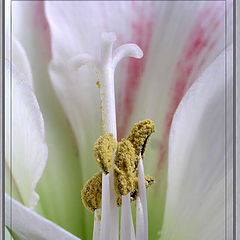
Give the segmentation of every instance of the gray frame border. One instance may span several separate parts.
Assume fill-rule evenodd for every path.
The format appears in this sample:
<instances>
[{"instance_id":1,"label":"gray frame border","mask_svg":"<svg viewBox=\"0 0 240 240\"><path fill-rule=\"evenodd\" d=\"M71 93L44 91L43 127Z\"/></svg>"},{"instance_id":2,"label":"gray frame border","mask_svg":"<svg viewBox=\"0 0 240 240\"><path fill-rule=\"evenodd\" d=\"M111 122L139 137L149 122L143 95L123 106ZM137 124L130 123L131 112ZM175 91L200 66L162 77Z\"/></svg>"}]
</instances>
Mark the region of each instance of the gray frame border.
<instances>
[{"instance_id":1,"label":"gray frame border","mask_svg":"<svg viewBox=\"0 0 240 240\"><path fill-rule=\"evenodd\" d=\"M0 180L1 188L0 186L1 191L0 196L1 194L0 207L0 220L1 228L0 239L3 240L5 239L5 0L1 0L0 6L1 16L1 28L0 26L1 32L1 45L0 49L1 57L1 73L0 82L1 96L0 105L1 103L0 110L1 108L0 115L1 119L0 120L0 133L1 137L0 139L1 147L1 154L0 161L1 165L0 170L1 170L0 175L1 179Z\"/></svg>"},{"instance_id":2,"label":"gray frame border","mask_svg":"<svg viewBox=\"0 0 240 240\"><path fill-rule=\"evenodd\" d=\"M240 10L240 4L237 0L233 0L233 190L233 240L237 240L237 225L240 221L240 216L237 215L238 206L237 205L238 196L236 196L240 194L237 188L237 178L239 177L237 171L238 166L237 157L238 157L237 152L237 138L238 134L237 123L237 117L240 113L238 112L237 105L237 97L239 93L237 91L239 87L240 83L237 83L237 77L239 77L237 73L237 62L240 63L237 50L237 44L240 44L240 37L237 39L237 20L240 21L240 18L237 14L237 6ZM1 22L0 26L1 32L1 44L0 48L1 58L1 68L0 87L1 91L0 108L0 133L1 137L0 144L1 142L0 173L1 176L0 181L1 186L0 213L0 219L1 229L0 240L5 240L5 156L5 92L5 32L5 0L1 0L0 6L1 16ZM226 1L226 0L165 0L168 1ZM72 1L82 1L80 0L69 0ZM26 1L35 1L33 0L23 0ZM14 1L22 1L20 0L11 0ZM56 0L59 1L67 1L65 0ZM163 0L155 0L158 1L165 1ZM224 8L226 9L226 3ZM40 1L45 1L43 0L37 0ZM88 0L91 1L96 1L94 0ZM144 1L142 0L136 0L139 1ZM45 0L48 1L52 0Z\"/></svg>"}]
</instances>

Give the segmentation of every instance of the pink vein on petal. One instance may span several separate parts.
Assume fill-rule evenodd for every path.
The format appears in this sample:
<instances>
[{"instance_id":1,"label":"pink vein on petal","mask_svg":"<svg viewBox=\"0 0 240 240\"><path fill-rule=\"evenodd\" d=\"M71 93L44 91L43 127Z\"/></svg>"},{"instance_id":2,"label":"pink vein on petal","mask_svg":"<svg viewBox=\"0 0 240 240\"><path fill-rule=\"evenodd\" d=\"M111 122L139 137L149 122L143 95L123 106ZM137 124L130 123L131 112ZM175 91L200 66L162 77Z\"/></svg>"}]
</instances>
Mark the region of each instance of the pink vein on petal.
<instances>
[{"instance_id":1,"label":"pink vein on petal","mask_svg":"<svg viewBox=\"0 0 240 240\"><path fill-rule=\"evenodd\" d=\"M215 48L218 38L212 39L212 34L218 27L220 23L218 13L220 8L211 8L207 7L209 8L205 8L196 20L190 33L187 39L184 47L176 67L173 83L169 93L171 97L168 109L169 109L165 117L164 130L162 135L160 147L159 151L158 170L160 169L166 157L168 149L168 144L169 134L173 116L180 102L187 90L192 84L196 79L197 74L201 69L206 62L208 57ZM220 7L224 7L221 4Z\"/></svg>"},{"instance_id":2,"label":"pink vein on petal","mask_svg":"<svg viewBox=\"0 0 240 240\"><path fill-rule=\"evenodd\" d=\"M34 6L34 22L35 23L37 28L39 28L41 34L42 34L41 38L42 37L46 46L45 52L46 52L48 58L50 59L51 57L51 43L50 30L49 25L47 21L44 6L44 1L36 1Z\"/></svg>"},{"instance_id":3,"label":"pink vein on petal","mask_svg":"<svg viewBox=\"0 0 240 240\"><path fill-rule=\"evenodd\" d=\"M153 10L155 6L151 5L152 9L151 8L152 13L148 16L144 16L144 5L141 3L132 1L132 21L131 25L132 31L132 36L131 41L136 44L142 49L144 53L144 57L140 60L132 58L128 60L127 67L127 75L125 81L125 86L123 90L124 91L120 91L119 95L123 96L123 100L118 103L117 112L117 119L118 139L124 137L131 115L133 111L134 104L140 84L142 74L143 74L146 62L147 55L152 37L152 32L154 21L155 16Z\"/></svg>"}]
</instances>

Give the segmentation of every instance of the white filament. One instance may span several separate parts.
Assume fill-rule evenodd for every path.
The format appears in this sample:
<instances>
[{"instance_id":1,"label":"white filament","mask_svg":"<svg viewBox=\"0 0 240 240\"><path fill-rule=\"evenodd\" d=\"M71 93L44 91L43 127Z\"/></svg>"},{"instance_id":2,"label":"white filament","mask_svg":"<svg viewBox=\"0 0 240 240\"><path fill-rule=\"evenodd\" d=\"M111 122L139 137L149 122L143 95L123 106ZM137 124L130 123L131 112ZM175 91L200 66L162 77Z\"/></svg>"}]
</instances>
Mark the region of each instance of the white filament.
<instances>
[{"instance_id":1,"label":"white filament","mask_svg":"<svg viewBox=\"0 0 240 240\"><path fill-rule=\"evenodd\" d=\"M122 206L121 223L120 240L124 240L128 239L131 240L135 240L135 235L133 223L131 211L130 197L130 193L129 192L126 196L122 196Z\"/></svg>"},{"instance_id":2,"label":"white filament","mask_svg":"<svg viewBox=\"0 0 240 240\"><path fill-rule=\"evenodd\" d=\"M144 237L144 217L142 205L139 197L137 197L136 202L136 240L145 240Z\"/></svg>"},{"instance_id":3,"label":"white filament","mask_svg":"<svg viewBox=\"0 0 240 240\"><path fill-rule=\"evenodd\" d=\"M138 181L139 197L142 208L143 214L139 216L143 218L143 223L144 235L143 233L144 238L141 238L139 239L148 240L148 221L147 204L146 191L145 180L144 169L142 159L141 153L139 156L140 157L138 165Z\"/></svg>"},{"instance_id":4,"label":"white filament","mask_svg":"<svg viewBox=\"0 0 240 240\"><path fill-rule=\"evenodd\" d=\"M102 210L99 209L95 210L94 215L94 225L93 236L93 240L100 240L101 224L101 219L100 221L99 216L101 216L101 211Z\"/></svg>"},{"instance_id":5,"label":"white filament","mask_svg":"<svg viewBox=\"0 0 240 240\"><path fill-rule=\"evenodd\" d=\"M109 176L107 175L102 174L102 206L101 225L101 233L100 240L106 239L110 239L109 225L108 227L108 225L111 220L111 206L109 205L110 203L110 195L109 180Z\"/></svg>"},{"instance_id":6,"label":"white filament","mask_svg":"<svg viewBox=\"0 0 240 240\"><path fill-rule=\"evenodd\" d=\"M109 33L103 33L102 35L101 56L99 60L86 53L78 55L78 56L70 60L71 69L76 69L86 64L91 65L97 69L98 78L100 82L100 95L102 106L102 112L103 132L110 133L117 139L116 118L114 83L114 72L117 65L120 60L127 56L131 57L140 58L144 55L142 51L136 44L125 44L116 49L113 56L112 50L114 41L116 41L116 34L111 32ZM102 174L102 206L101 221L100 240L119 240L119 211L116 202L116 195L113 182L113 169L111 169L109 174L107 175ZM135 239L130 206L130 197L123 200L123 218L128 220L130 224L124 226L126 232L123 231L123 235L127 232L131 233L131 239ZM99 226L99 224L95 218L94 226ZM125 239L130 239L128 235ZM97 238L93 240L98 240Z\"/></svg>"}]
</instances>

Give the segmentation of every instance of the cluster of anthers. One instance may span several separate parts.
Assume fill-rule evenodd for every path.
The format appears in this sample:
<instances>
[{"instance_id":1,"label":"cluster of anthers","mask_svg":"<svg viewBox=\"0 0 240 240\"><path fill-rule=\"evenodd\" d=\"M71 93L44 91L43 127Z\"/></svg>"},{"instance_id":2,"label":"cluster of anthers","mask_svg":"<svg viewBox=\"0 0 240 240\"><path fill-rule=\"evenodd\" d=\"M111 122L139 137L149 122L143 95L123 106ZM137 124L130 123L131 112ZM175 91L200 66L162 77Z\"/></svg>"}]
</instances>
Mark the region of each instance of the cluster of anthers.
<instances>
[{"instance_id":1,"label":"cluster of anthers","mask_svg":"<svg viewBox=\"0 0 240 240\"><path fill-rule=\"evenodd\" d=\"M99 138L96 142L94 148L94 156L101 169L100 171L85 183L81 193L84 206L92 212L100 208L100 206L102 195L102 173L109 174L111 168L113 167L114 177L114 186L117 194L116 201L118 206L121 206L122 197L130 193L131 202L137 199L138 193L138 170L137 170L140 154L144 159L144 153L150 136L155 130L155 124L150 120L148 119L143 121L136 123L127 138L123 138L120 142L116 143L116 141L111 133L107 133ZM145 185L147 189L150 186L154 183L154 178L146 174L145 179ZM113 156L115 151L115 157Z\"/></svg>"}]
</instances>

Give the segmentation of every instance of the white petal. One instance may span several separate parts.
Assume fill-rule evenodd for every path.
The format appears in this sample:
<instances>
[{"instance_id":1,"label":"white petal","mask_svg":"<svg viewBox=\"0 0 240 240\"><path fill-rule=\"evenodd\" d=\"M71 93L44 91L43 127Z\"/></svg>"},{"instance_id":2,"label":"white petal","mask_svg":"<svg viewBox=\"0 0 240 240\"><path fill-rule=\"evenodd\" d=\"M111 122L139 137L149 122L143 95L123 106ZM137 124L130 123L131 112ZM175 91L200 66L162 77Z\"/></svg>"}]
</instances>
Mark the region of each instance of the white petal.
<instances>
[{"instance_id":1,"label":"white petal","mask_svg":"<svg viewBox=\"0 0 240 240\"><path fill-rule=\"evenodd\" d=\"M22 204L6 195L5 200L6 224L13 232L17 234L18 238L19 236L21 240L51 240L55 239L62 240L80 240L76 237L62 228L50 221L44 218L36 213L30 209L22 205Z\"/></svg>"},{"instance_id":2,"label":"white petal","mask_svg":"<svg viewBox=\"0 0 240 240\"><path fill-rule=\"evenodd\" d=\"M33 86L32 74L30 65L25 51L22 46L12 35L11 39L7 32L6 37L6 43L5 50L6 58L8 61L13 63L18 69L18 71L25 75L25 79L28 81L32 88ZM11 44L12 49L10 52L10 42Z\"/></svg>"},{"instance_id":3,"label":"white petal","mask_svg":"<svg viewBox=\"0 0 240 240\"><path fill-rule=\"evenodd\" d=\"M47 150L47 146L45 141L44 124L42 116L37 100L31 87L23 74L16 69L15 65L12 65L6 60L6 161L5 165L6 167L7 185L11 187L7 191L27 206L34 207L38 200L38 196L35 192L36 185L38 182L42 174L46 164L48 151Z\"/></svg>"},{"instance_id":4,"label":"white petal","mask_svg":"<svg viewBox=\"0 0 240 240\"><path fill-rule=\"evenodd\" d=\"M221 52L224 47L224 4L213 2L189 2L170 1L156 3L151 19L141 19L141 9L136 21L136 28L132 30L135 40L131 38L131 42L137 43L143 50L144 54L143 60L137 61L130 60L118 70L116 82L120 84L121 89L117 89L118 99L117 117L118 121L119 135L124 136L131 127L133 123L140 119L149 118L153 119L156 123L159 134L154 137L157 141L168 142L168 123L169 119L174 113L179 102L191 84L195 81L197 77L216 57ZM139 2L135 5L140 9L145 3ZM151 12L151 9L146 7L142 11ZM216 28L215 21L220 21ZM154 161L154 167L156 167L156 161ZM140 29L140 33L135 29Z\"/></svg>"},{"instance_id":5,"label":"white petal","mask_svg":"<svg viewBox=\"0 0 240 240\"><path fill-rule=\"evenodd\" d=\"M86 33L84 23L83 21L75 21L74 17L79 18L85 11L84 2L82 7L79 7L77 2L45 2L45 7L47 18L49 22L51 33L53 58L50 67L50 74L53 86L62 105L70 123L77 140L81 162L82 174L82 178L84 181L88 179L97 167L92 154L92 148L95 141L101 133L101 119L99 95L99 90L96 84L98 80L95 71L88 66L83 67L77 71L72 71L69 68L69 63L81 53L86 53L91 54L94 58L96 55L94 50L96 49L94 44L89 47L82 48L82 38L85 39L85 46L90 46L90 35ZM68 43L67 45L61 41L59 26L62 24L61 36L64 34ZM99 54L100 52L100 43L99 45Z\"/></svg>"},{"instance_id":6,"label":"white petal","mask_svg":"<svg viewBox=\"0 0 240 240\"><path fill-rule=\"evenodd\" d=\"M10 62L14 63L15 66L17 66L18 70L24 74L27 81L29 81L29 82L31 86L33 85L32 78L32 74L30 64L26 53L20 42L15 38L12 32L13 32L13 25L15 29L15 24L12 24L13 15L12 12L12 4L10 0L6 1L5 10L6 31L5 38L5 58Z\"/></svg>"},{"instance_id":7,"label":"white petal","mask_svg":"<svg viewBox=\"0 0 240 240\"><path fill-rule=\"evenodd\" d=\"M232 156L231 152L232 146L232 132L231 128L232 106L232 46L227 51L222 53L194 84L187 93L180 104L175 114L171 130L169 144L169 156L168 177L167 196L164 223L160 239L169 240L189 239L202 240L210 239L215 240L225 239L225 226L227 220L231 217L232 213L229 208L231 201L228 191L232 186L232 182L228 178L232 173ZM227 67L225 70L225 56L227 56ZM226 234L230 234L230 230Z\"/></svg>"},{"instance_id":8,"label":"white petal","mask_svg":"<svg viewBox=\"0 0 240 240\"><path fill-rule=\"evenodd\" d=\"M83 146L84 151L78 149L72 129L52 86L48 73L48 66L51 56L51 49L49 29L44 10L44 1L17 1L12 3L12 8L13 36L19 41L25 50L31 66L35 92L45 121L46 137L48 148L48 163L42 176L37 186L37 191L41 197L35 209L40 214L63 227L74 234L83 238L90 238L92 229L92 215L88 213L81 202L80 192L86 178L83 177L83 173L90 177L89 171L93 175L97 169L86 167L89 161L96 165L93 159L92 148L93 145L87 147ZM87 164L82 166L80 159L80 151L82 156L82 161Z\"/></svg>"}]
</instances>

